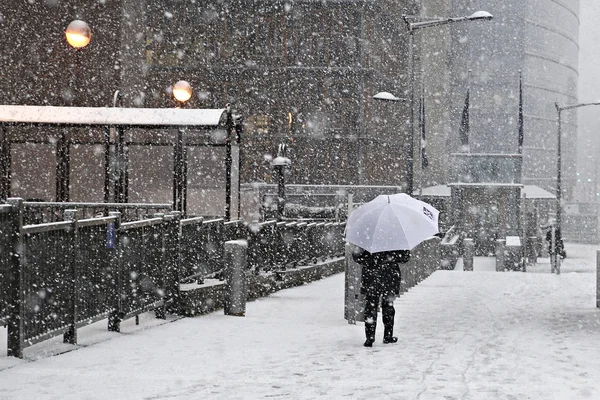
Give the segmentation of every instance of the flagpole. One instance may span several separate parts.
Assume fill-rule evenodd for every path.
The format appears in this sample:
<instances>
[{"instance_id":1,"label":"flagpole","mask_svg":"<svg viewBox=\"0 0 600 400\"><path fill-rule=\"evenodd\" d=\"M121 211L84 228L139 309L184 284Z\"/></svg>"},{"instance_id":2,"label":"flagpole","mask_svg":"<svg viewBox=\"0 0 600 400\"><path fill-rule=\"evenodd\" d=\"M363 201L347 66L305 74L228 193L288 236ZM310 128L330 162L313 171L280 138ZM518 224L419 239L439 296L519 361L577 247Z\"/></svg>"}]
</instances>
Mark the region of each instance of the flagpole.
<instances>
[{"instance_id":1,"label":"flagpole","mask_svg":"<svg viewBox=\"0 0 600 400\"><path fill-rule=\"evenodd\" d=\"M523 100L522 73L523 72L519 71L519 100L518 131L518 154L522 154L523 150L524 130L524 119Z\"/></svg>"},{"instance_id":2,"label":"flagpole","mask_svg":"<svg viewBox=\"0 0 600 400\"><path fill-rule=\"evenodd\" d=\"M424 85L421 80L421 91L419 111L419 150L419 163L420 167L419 178L419 193L418 197L420 200L422 196L423 184L423 174L424 170L423 165L424 160L423 147L424 143L423 140L424 122ZM423 70L421 70L421 76L423 76Z\"/></svg>"},{"instance_id":3,"label":"flagpole","mask_svg":"<svg viewBox=\"0 0 600 400\"><path fill-rule=\"evenodd\" d=\"M423 104L425 95L424 94L423 83L421 80L421 96L419 96L419 195L418 199L420 200L423 193ZM423 76L423 72L421 69L421 76Z\"/></svg>"},{"instance_id":4,"label":"flagpole","mask_svg":"<svg viewBox=\"0 0 600 400\"><path fill-rule=\"evenodd\" d=\"M469 154L471 151L470 140L469 135L470 137L470 94L472 75L472 70L468 68L467 83L467 101L466 105L467 109L467 120L466 133L468 142L467 147Z\"/></svg>"},{"instance_id":5,"label":"flagpole","mask_svg":"<svg viewBox=\"0 0 600 400\"><path fill-rule=\"evenodd\" d=\"M459 130L459 137L461 146L460 151L466 153L470 153L469 136L470 124L469 120L470 106L470 82L471 70L468 70L467 83L467 90L465 99L465 103L463 108Z\"/></svg>"},{"instance_id":6,"label":"flagpole","mask_svg":"<svg viewBox=\"0 0 600 400\"><path fill-rule=\"evenodd\" d=\"M415 82L415 71L414 48L413 50L414 42L414 30L411 29L409 24L408 39L409 55L408 53L409 69L410 105L409 133L410 135L407 163L409 167L407 173L407 180L406 193L411 196L413 195L414 167L414 157L415 125L414 121L415 107L415 90L414 86Z\"/></svg>"},{"instance_id":7,"label":"flagpole","mask_svg":"<svg viewBox=\"0 0 600 400\"><path fill-rule=\"evenodd\" d=\"M523 92L522 77L522 73L523 72L519 71L519 102L518 125L518 154L521 155L519 162L519 166L518 175L519 183L523 183L522 173L523 159L523 153L524 131L524 115Z\"/></svg>"}]
</instances>

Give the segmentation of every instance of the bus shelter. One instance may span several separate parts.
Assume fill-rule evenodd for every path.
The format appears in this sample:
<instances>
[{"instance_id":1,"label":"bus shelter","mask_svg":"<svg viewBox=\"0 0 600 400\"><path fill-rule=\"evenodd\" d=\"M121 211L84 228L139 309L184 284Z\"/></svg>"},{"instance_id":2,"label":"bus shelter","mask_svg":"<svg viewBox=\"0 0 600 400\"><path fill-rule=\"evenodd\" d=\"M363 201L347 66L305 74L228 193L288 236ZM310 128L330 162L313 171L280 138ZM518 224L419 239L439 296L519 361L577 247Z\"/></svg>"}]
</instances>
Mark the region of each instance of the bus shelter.
<instances>
[{"instance_id":1,"label":"bus shelter","mask_svg":"<svg viewBox=\"0 0 600 400\"><path fill-rule=\"evenodd\" d=\"M241 117L233 115L230 108L216 109L72 107L0 105L0 199L15 197L45 201L172 203L175 210L181 211L186 215L224 217L228 220L239 217L239 167L240 163Z\"/></svg>"}]
</instances>

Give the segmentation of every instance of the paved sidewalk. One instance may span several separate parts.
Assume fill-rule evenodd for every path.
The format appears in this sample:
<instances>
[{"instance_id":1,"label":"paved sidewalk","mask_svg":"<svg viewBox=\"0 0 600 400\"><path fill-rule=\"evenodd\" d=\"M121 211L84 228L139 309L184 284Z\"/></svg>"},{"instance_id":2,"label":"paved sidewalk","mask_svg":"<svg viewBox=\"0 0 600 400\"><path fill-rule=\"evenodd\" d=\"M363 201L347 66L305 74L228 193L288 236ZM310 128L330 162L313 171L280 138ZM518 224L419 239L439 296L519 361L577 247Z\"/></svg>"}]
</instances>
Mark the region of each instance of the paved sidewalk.
<instances>
[{"instance_id":1,"label":"paved sidewalk","mask_svg":"<svg viewBox=\"0 0 600 400\"><path fill-rule=\"evenodd\" d=\"M381 399L595 399L600 395L600 314L595 303L595 249L581 247L582 258L572 249L559 277L550 273L543 261L528 272L458 271L438 271L396 301L398 345L384 345L380 342L382 330L378 329L378 340L372 349L363 348L363 324L348 325L343 318L344 278L341 274L301 287L278 292L267 298L248 303L246 318L226 317L220 312L196 318L189 318L121 335L72 352L31 362L21 361L0 372L0 399L252 399L267 398L300 399L326 398Z\"/></svg>"}]
</instances>

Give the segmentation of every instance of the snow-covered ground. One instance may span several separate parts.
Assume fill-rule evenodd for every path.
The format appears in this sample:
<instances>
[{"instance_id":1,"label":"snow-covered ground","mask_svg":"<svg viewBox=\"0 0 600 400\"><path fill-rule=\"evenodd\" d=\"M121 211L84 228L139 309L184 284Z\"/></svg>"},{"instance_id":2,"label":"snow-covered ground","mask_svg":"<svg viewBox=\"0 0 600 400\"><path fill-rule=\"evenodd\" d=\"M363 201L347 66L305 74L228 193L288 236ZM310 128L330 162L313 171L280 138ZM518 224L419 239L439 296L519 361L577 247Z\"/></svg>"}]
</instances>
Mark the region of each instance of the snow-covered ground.
<instances>
[{"instance_id":1,"label":"snow-covered ground","mask_svg":"<svg viewBox=\"0 0 600 400\"><path fill-rule=\"evenodd\" d=\"M0 348L0 399L249 399L268 398L301 399L325 398L380 399L600 399L600 311L595 306L596 274L596 247L566 244L569 258L565 260L560 277L551 273L547 259L525 272L491 272L483 259L476 260L474 272L438 271L396 301L398 345L381 344L381 326L378 330L378 340L373 348L363 348L363 324L349 325L343 318L344 279L342 274L302 287L281 291L267 298L248 303L246 317L227 317L221 312L163 323L146 316L139 327L124 323L123 334L106 333L104 322L80 331L81 348L48 358L50 353L67 348L56 340L27 348L25 361L5 357L5 348Z\"/></svg>"}]
</instances>

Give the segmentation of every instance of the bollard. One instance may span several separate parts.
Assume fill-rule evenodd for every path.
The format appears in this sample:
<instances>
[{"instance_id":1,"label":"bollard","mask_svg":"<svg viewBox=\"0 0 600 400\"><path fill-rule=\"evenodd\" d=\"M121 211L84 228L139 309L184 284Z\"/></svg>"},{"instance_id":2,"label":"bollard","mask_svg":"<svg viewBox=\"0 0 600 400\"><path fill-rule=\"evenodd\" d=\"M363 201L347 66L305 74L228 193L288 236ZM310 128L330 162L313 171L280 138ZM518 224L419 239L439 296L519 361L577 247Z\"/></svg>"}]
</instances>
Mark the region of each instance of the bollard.
<instances>
[{"instance_id":1,"label":"bollard","mask_svg":"<svg viewBox=\"0 0 600 400\"><path fill-rule=\"evenodd\" d=\"M504 240L500 239L496 239L496 271L500 272L504 271L504 265L505 245Z\"/></svg>"},{"instance_id":2,"label":"bollard","mask_svg":"<svg viewBox=\"0 0 600 400\"><path fill-rule=\"evenodd\" d=\"M473 239L469 238L465 238L463 243L464 243L463 267L463 271L473 271L474 255L474 243Z\"/></svg>"},{"instance_id":3,"label":"bollard","mask_svg":"<svg viewBox=\"0 0 600 400\"><path fill-rule=\"evenodd\" d=\"M349 324L356 324L356 321L362 321L363 319L362 311L364 307L362 300L364 300L360 293L362 266L353 260L352 253L354 246L346 242L345 249L346 267L345 276L346 280L345 285L345 308L344 306L345 317Z\"/></svg>"},{"instance_id":4,"label":"bollard","mask_svg":"<svg viewBox=\"0 0 600 400\"><path fill-rule=\"evenodd\" d=\"M234 240L225 242L224 248L225 264L225 280L224 311L225 315L241 316L245 316L246 298L246 281L245 272L247 265L247 242L243 240Z\"/></svg>"},{"instance_id":5,"label":"bollard","mask_svg":"<svg viewBox=\"0 0 600 400\"><path fill-rule=\"evenodd\" d=\"M598 251L597 252L596 258L597 264L597 277L596 286L597 284L596 291L597 298L596 301L596 307L600 309L600 250Z\"/></svg>"}]
</instances>

